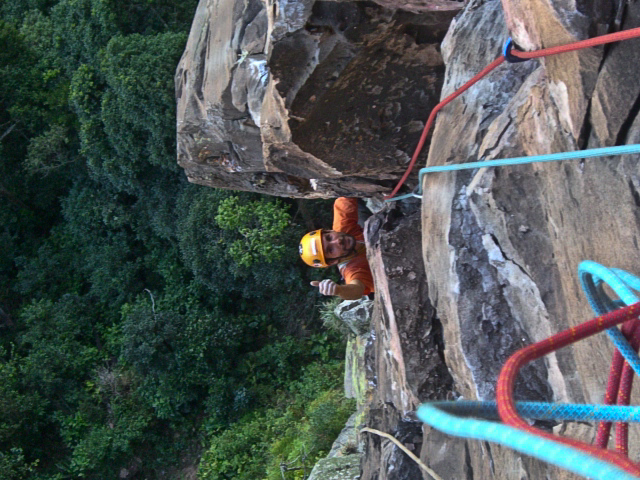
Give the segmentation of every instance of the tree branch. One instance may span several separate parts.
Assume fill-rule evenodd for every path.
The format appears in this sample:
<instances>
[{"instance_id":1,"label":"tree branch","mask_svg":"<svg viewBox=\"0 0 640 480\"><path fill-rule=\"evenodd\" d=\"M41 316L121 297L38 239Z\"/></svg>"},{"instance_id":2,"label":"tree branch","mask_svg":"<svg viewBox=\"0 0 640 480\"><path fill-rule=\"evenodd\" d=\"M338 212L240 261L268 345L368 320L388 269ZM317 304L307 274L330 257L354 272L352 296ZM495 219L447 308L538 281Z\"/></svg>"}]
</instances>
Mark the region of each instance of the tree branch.
<instances>
[{"instance_id":1,"label":"tree branch","mask_svg":"<svg viewBox=\"0 0 640 480\"><path fill-rule=\"evenodd\" d=\"M2 141L6 136L10 134L12 130L16 127L18 123L16 122L7 129L0 137L0 141Z\"/></svg>"}]
</instances>

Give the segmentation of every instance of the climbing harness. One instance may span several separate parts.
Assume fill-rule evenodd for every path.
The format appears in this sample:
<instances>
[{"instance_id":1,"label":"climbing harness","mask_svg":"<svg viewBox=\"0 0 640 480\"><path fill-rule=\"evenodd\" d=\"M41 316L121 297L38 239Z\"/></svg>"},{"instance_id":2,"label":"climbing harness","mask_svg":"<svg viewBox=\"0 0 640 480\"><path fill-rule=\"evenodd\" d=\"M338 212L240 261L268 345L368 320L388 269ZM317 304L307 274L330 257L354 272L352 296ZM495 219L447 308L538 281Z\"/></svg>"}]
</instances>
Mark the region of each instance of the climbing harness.
<instances>
[{"instance_id":1,"label":"climbing harness","mask_svg":"<svg viewBox=\"0 0 640 480\"><path fill-rule=\"evenodd\" d=\"M434 402L420 406L417 413L421 420L437 429L453 435L496 442L587 477L599 479L617 479L640 478L640 465L628 459L628 422L638 422L639 407L628 407L634 369L640 373L640 359L636 353L640 344L640 303L635 292L640 291L640 278L620 269L609 269L589 260L579 266L580 281L591 306L599 317L559 333L547 339L520 349L507 360L499 375L496 391L497 402ZM608 382L605 405L556 404L540 402L514 402L513 395L516 376L522 366L551 352L605 330L606 330L616 347ZM530 425L522 416L530 419L593 420L600 422L594 445L554 435ZM616 451L607 450L611 422L616 422ZM496 410L504 424L469 417L495 418ZM604 289L606 283L620 299L611 299ZM608 406L615 402L619 403L617 407ZM617 327L622 324L622 333Z\"/></svg>"},{"instance_id":2,"label":"climbing harness","mask_svg":"<svg viewBox=\"0 0 640 480\"><path fill-rule=\"evenodd\" d=\"M568 44L529 52L519 51L514 48L513 41L509 38L503 47L503 54L492 62L453 93L437 104L435 108L431 111L416 148L407 169L390 195L386 196L385 200L389 201L394 198L397 193L409 176L421 152L436 116L441 109L467 90L507 60L512 63L537 58L559 54L630 39L640 37L640 27L636 28L600 36L589 39Z\"/></svg>"}]
</instances>

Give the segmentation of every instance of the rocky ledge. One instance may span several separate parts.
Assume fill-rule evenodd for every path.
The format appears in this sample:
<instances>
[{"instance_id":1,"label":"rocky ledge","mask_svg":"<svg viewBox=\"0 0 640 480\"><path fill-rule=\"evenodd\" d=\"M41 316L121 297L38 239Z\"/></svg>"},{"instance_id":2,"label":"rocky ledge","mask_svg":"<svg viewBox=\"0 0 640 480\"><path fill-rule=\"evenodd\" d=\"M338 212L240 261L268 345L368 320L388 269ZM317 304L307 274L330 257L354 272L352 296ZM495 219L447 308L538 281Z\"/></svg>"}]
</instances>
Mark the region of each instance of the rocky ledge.
<instances>
[{"instance_id":1,"label":"rocky ledge","mask_svg":"<svg viewBox=\"0 0 640 480\"><path fill-rule=\"evenodd\" d=\"M344 195L368 197L388 190L403 173L424 125L422 116L437 104L445 69L438 47L454 14L463 3L449 0L409 1L406 8L419 13L397 12L371 2L224 0L200 0L188 42L176 73L178 162L192 182L220 188L254 191L273 195L314 198Z\"/></svg>"}]
</instances>

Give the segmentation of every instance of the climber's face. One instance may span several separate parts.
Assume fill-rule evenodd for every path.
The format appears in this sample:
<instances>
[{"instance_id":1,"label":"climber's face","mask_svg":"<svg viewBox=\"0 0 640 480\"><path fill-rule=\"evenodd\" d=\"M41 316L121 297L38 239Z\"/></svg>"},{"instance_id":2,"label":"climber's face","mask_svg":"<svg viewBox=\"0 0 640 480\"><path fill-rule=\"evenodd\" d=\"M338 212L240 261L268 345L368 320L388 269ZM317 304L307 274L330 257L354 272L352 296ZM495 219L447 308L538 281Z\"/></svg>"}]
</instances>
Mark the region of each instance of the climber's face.
<instances>
[{"instance_id":1,"label":"climber's face","mask_svg":"<svg viewBox=\"0 0 640 480\"><path fill-rule=\"evenodd\" d=\"M356 249L356 241L354 237L345 233L333 231L334 230L325 230L322 234L322 241L325 260L328 265L334 265L338 263L346 257L354 253Z\"/></svg>"}]
</instances>

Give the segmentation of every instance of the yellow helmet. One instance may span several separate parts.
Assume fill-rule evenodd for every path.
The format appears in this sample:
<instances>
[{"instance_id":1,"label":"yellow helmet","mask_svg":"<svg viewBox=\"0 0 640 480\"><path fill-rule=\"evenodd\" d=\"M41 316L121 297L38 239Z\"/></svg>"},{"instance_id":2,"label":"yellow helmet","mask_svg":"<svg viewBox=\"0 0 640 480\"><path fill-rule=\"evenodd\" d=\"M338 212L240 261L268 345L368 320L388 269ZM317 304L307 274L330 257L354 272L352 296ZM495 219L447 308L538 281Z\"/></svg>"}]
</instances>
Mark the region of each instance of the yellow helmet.
<instances>
[{"instance_id":1,"label":"yellow helmet","mask_svg":"<svg viewBox=\"0 0 640 480\"><path fill-rule=\"evenodd\" d=\"M325 260L322 243L322 230L320 229L308 233L301 239L299 246L299 252L302 259L307 265L314 267L329 267Z\"/></svg>"}]
</instances>

